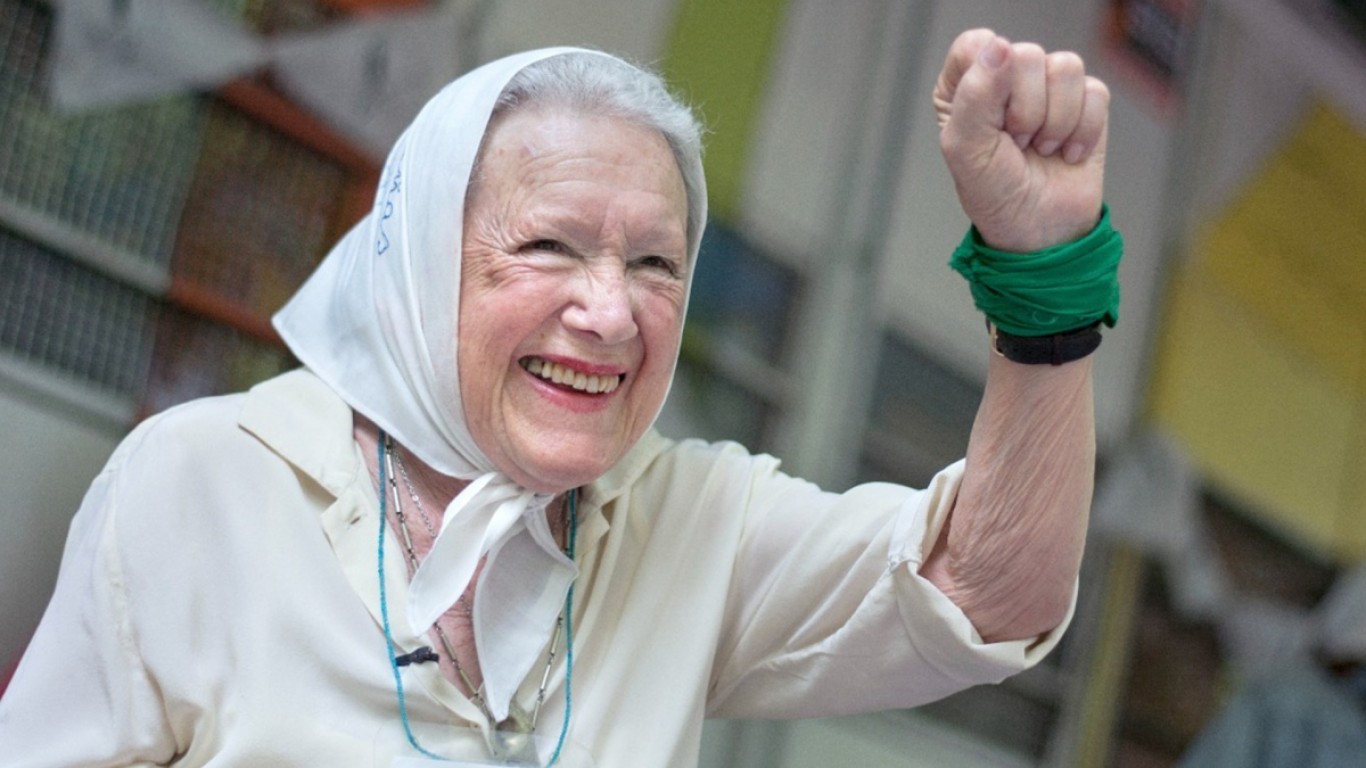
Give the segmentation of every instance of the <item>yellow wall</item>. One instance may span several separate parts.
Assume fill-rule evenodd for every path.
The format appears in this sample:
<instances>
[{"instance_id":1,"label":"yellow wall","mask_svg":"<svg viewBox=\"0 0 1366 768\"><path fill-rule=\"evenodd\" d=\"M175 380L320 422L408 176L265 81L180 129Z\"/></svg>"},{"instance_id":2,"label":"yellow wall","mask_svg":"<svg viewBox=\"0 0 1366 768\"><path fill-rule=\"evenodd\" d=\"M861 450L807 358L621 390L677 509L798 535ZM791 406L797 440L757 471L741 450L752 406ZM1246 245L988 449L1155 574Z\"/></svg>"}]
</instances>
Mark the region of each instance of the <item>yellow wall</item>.
<instances>
[{"instance_id":1,"label":"yellow wall","mask_svg":"<svg viewBox=\"0 0 1366 768\"><path fill-rule=\"evenodd\" d=\"M723 0L681 0L673 33L669 39L663 68L669 82L681 89L684 98L701 112L709 130L704 159L711 213L724 220L734 220L738 212L741 182L752 143L753 131L762 102L784 15L786 0L751 0L742 4Z\"/></svg>"},{"instance_id":2,"label":"yellow wall","mask_svg":"<svg viewBox=\"0 0 1366 768\"><path fill-rule=\"evenodd\" d=\"M1172 279L1153 390L1155 420L1179 436L1210 481L1248 503L1276 527L1326 553L1350 560L1366 556L1366 324L1366 136L1327 106L1312 108L1297 131L1198 242L1190 260Z\"/></svg>"}]
</instances>

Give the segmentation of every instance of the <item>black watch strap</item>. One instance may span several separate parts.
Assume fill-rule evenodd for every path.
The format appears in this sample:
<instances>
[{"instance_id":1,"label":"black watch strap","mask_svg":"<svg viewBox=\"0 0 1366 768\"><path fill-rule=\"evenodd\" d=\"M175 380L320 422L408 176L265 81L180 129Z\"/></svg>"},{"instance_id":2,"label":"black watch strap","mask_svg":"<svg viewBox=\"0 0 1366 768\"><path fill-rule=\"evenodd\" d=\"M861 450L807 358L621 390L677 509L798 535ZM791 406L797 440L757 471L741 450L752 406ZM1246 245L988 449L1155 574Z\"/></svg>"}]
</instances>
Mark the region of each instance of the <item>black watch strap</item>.
<instances>
[{"instance_id":1,"label":"black watch strap","mask_svg":"<svg viewBox=\"0 0 1366 768\"><path fill-rule=\"evenodd\" d=\"M987 325L990 333L993 351L1016 363L1061 365L1088 356L1098 348L1101 342L1101 335L1098 322L1077 330L1044 336L1018 336L1000 330L988 320Z\"/></svg>"}]
</instances>

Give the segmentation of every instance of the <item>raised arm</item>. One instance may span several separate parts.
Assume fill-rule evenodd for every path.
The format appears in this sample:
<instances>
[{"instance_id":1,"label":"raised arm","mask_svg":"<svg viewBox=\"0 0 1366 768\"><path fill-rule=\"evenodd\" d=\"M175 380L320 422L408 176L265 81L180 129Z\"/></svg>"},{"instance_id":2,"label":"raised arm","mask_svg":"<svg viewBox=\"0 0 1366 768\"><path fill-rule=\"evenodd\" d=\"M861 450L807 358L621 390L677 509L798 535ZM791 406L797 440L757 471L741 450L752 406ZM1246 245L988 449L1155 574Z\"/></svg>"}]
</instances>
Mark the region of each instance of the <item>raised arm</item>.
<instances>
[{"instance_id":1,"label":"raised arm","mask_svg":"<svg viewBox=\"0 0 1366 768\"><path fill-rule=\"evenodd\" d=\"M960 607L987 641L1031 638L1056 627L1065 617L1081 560L1094 479L1095 435L1090 356L1059 364L1023 364L1000 356L984 331L984 344L992 345L985 392L970 438L964 477L950 521L921 571ZM1012 43L988 30L963 32L951 47L933 97L941 126L941 146L963 207L976 228L976 243L995 253L995 269L1007 274L1034 252L1088 237L1101 219L1109 95L1104 83L1085 74L1083 61L1071 52L1046 52L1036 44ZM989 301L1014 320L1012 331L1020 336L1044 336L1114 319L1112 311L1065 328L1077 304L1098 296L1094 282L1069 295L1074 307L1054 316L1041 316L1038 328L1019 327L1037 312L1013 313L1015 297L987 289L977 302ZM1096 258L1078 257L1077 268L1095 265Z\"/></svg>"}]
</instances>

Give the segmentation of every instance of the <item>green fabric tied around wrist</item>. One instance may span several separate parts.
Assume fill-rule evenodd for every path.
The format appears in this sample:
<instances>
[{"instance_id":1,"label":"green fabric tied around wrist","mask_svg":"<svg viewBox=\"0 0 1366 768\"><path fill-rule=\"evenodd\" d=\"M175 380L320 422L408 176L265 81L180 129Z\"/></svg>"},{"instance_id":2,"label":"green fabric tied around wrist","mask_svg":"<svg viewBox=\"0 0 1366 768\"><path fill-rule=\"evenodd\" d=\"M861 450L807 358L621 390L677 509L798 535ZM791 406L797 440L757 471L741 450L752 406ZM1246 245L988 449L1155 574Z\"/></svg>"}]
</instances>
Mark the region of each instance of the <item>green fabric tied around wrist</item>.
<instances>
[{"instance_id":1,"label":"green fabric tied around wrist","mask_svg":"<svg viewBox=\"0 0 1366 768\"><path fill-rule=\"evenodd\" d=\"M951 267L968 279L976 307L1002 331L1019 336L1044 336L1076 330L1101 322L1111 327L1117 323L1120 293L1117 272L1123 249L1123 237L1111 226L1108 206L1103 206L1100 220L1090 233L1076 241L1029 253L1015 253L993 249L984 244L975 226L971 228L949 262Z\"/></svg>"}]
</instances>

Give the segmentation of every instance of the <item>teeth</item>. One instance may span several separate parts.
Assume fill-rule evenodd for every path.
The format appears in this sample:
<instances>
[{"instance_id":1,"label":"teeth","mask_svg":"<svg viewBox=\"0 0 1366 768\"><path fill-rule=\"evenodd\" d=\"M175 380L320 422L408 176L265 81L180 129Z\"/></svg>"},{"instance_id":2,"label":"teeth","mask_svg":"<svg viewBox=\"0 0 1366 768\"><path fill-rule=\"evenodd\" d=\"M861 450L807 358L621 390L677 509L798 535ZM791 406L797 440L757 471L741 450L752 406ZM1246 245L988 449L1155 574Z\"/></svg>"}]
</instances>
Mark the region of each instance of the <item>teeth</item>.
<instances>
[{"instance_id":1,"label":"teeth","mask_svg":"<svg viewBox=\"0 0 1366 768\"><path fill-rule=\"evenodd\" d=\"M621 375L590 375L572 370L562 365L538 358L528 358L522 365L527 371L545 380L580 391L592 394L613 392L620 384Z\"/></svg>"}]
</instances>

